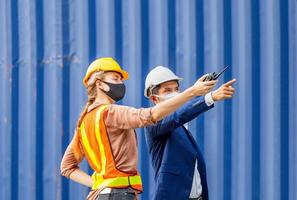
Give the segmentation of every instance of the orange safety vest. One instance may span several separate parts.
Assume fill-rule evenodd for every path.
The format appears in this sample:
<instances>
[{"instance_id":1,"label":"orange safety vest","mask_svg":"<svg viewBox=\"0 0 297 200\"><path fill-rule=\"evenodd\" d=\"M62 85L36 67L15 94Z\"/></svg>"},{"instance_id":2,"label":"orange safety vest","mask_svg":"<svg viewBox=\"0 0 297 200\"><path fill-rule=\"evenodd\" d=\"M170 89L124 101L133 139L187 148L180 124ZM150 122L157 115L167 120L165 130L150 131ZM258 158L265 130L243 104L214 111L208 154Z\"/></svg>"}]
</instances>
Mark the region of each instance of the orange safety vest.
<instances>
[{"instance_id":1,"label":"orange safety vest","mask_svg":"<svg viewBox=\"0 0 297 200\"><path fill-rule=\"evenodd\" d=\"M90 166L94 171L92 178L94 182L92 189L97 189L101 190L105 188L125 188L130 187L142 193L142 183L140 175L137 171L133 174L124 172L117 169L115 163L108 136L104 122L103 115L103 111L109 106L104 105L97 108L89 113L84 117L83 121L80 126L79 131L79 136L82 147L85 153L86 158Z\"/></svg>"}]
</instances>

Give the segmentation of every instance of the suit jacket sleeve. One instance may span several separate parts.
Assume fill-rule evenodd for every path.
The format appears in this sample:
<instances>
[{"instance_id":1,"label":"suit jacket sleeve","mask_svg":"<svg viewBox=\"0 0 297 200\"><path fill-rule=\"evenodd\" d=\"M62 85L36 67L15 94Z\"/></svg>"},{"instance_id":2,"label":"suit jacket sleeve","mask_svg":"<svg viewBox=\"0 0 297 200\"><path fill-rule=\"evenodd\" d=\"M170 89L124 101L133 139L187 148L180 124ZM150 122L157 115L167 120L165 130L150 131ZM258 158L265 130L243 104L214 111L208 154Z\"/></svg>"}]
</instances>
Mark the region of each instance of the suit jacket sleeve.
<instances>
[{"instance_id":1,"label":"suit jacket sleeve","mask_svg":"<svg viewBox=\"0 0 297 200\"><path fill-rule=\"evenodd\" d=\"M192 120L198 116L200 114L214 107L213 105L211 106L207 106L205 102L204 96L202 97L196 97L186 103L173 113L169 115L159 122L153 126L148 127L149 130L150 128L149 134L153 134L152 137L161 137L169 135L174 130L180 126Z\"/></svg>"}]
</instances>

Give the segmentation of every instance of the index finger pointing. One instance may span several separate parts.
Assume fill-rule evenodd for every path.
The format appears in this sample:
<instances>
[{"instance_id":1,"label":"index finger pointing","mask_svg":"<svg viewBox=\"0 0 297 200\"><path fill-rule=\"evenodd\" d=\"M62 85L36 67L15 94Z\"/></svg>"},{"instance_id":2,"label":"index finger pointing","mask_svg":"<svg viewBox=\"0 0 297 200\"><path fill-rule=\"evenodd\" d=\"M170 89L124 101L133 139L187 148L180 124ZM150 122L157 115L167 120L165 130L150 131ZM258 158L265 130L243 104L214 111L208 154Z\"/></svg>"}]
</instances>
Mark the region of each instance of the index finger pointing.
<instances>
[{"instance_id":1,"label":"index finger pointing","mask_svg":"<svg viewBox=\"0 0 297 200\"><path fill-rule=\"evenodd\" d=\"M233 85L236 81L236 79L232 79L233 80L226 82L228 83L223 84L226 86L230 86Z\"/></svg>"}]
</instances>

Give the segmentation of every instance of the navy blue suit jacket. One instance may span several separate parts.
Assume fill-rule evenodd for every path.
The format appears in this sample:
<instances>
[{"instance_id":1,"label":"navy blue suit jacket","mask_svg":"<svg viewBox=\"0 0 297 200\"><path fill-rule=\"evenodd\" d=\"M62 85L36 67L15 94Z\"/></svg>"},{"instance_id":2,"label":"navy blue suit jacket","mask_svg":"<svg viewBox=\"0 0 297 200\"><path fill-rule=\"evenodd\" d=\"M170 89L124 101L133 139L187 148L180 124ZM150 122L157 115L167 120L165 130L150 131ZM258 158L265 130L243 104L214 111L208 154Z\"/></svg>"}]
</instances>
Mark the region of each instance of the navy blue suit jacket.
<instances>
[{"instance_id":1,"label":"navy blue suit jacket","mask_svg":"<svg viewBox=\"0 0 297 200\"><path fill-rule=\"evenodd\" d=\"M155 172L156 190L154 197L155 200L188 200L190 195L196 159L198 162L198 170L200 174L202 187L202 196L204 200L208 200L208 194L205 165L204 160L196 142L189 131L185 129L183 125L195 118L200 114L214 107L205 105L204 97L196 97L189 101L176 111L154 125L145 128L146 132L145 134L147 143L152 161L152 164Z\"/></svg>"}]
</instances>

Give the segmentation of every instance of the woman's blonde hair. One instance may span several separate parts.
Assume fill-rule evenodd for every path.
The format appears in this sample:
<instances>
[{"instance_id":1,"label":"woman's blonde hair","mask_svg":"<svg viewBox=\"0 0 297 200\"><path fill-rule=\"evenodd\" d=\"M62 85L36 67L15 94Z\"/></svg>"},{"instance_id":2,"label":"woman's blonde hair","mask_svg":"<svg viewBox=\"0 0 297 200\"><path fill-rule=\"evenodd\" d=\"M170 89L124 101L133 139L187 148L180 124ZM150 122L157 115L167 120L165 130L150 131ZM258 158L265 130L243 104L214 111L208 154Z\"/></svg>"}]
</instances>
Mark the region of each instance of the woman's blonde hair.
<instances>
[{"instance_id":1,"label":"woman's blonde hair","mask_svg":"<svg viewBox=\"0 0 297 200\"><path fill-rule=\"evenodd\" d=\"M93 104L97 96L97 92L96 81L98 80L102 80L104 77L104 71L97 71L92 74L87 83L87 87L88 99L85 105L83 110L80 115L78 119L75 131L72 142L71 143L75 157L79 160L82 158L82 151L79 138L78 131L79 133L79 128L82 122L84 117L87 113L89 108L89 106Z\"/></svg>"}]
</instances>

